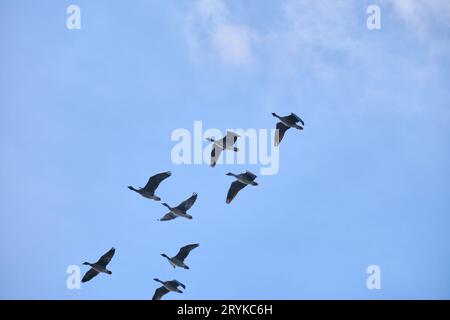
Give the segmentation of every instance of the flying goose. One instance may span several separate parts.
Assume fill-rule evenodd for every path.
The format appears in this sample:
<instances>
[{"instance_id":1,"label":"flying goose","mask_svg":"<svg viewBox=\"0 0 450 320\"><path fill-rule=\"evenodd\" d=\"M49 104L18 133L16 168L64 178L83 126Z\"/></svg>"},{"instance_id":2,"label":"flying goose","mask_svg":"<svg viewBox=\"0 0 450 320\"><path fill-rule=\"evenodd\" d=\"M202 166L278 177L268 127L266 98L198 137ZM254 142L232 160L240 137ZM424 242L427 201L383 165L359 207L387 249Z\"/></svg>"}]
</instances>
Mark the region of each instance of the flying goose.
<instances>
[{"instance_id":1,"label":"flying goose","mask_svg":"<svg viewBox=\"0 0 450 320\"><path fill-rule=\"evenodd\" d=\"M197 193L194 192L191 197L187 199L180 204L176 207L170 207L167 203L163 203L161 204L166 207L171 211L158 220L160 221L165 221L174 219L178 217L183 217L188 219L192 219L191 215L187 214L187 211L192 207L195 202L197 198Z\"/></svg>"},{"instance_id":2,"label":"flying goose","mask_svg":"<svg viewBox=\"0 0 450 320\"><path fill-rule=\"evenodd\" d=\"M244 188L245 186L250 185L256 186L259 184L254 181L257 176L254 174L248 171L244 172L246 173L238 174L238 175L231 173L227 173L226 175L235 177L237 180L232 183L228 191L227 197L226 199L226 203L231 203L231 202L240 190Z\"/></svg>"},{"instance_id":3,"label":"flying goose","mask_svg":"<svg viewBox=\"0 0 450 320\"><path fill-rule=\"evenodd\" d=\"M234 145L238 139L239 135L230 131L227 131L227 133L225 137L221 139L217 140L216 141L213 137L205 139L208 141L213 142L213 145L211 153L211 167L215 166L219 158L222 151L223 150L234 150L232 151L237 152L240 150L236 147L234 147Z\"/></svg>"},{"instance_id":4,"label":"flying goose","mask_svg":"<svg viewBox=\"0 0 450 320\"><path fill-rule=\"evenodd\" d=\"M115 251L115 247L112 247L109 251L102 256L98 261L94 263L84 262L83 265L87 265L91 266L91 270L90 268L85 274L82 279L82 283L86 282L90 280L100 273L112 274L113 273L109 270L105 268L111 260L114 255Z\"/></svg>"},{"instance_id":5,"label":"flying goose","mask_svg":"<svg viewBox=\"0 0 450 320\"><path fill-rule=\"evenodd\" d=\"M274 142L275 146L278 146L283 138L286 131L290 128L295 128L301 130L303 130L304 124L303 120L299 117L296 114L292 113L288 116L282 117L276 114L277 113L272 113L272 115L280 120L280 122L278 122L276 126L276 130ZM303 126L300 126L296 123L300 122Z\"/></svg>"},{"instance_id":6,"label":"flying goose","mask_svg":"<svg viewBox=\"0 0 450 320\"><path fill-rule=\"evenodd\" d=\"M183 293L179 288L178 290L178 286L181 286L185 290L186 286L177 280L166 281L162 281L155 277L154 281L160 282L163 286L162 286L155 290L152 300L159 300L166 294L171 291L174 292Z\"/></svg>"},{"instance_id":7,"label":"flying goose","mask_svg":"<svg viewBox=\"0 0 450 320\"><path fill-rule=\"evenodd\" d=\"M180 249L176 256L175 256L171 258L169 257L165 254L160 255L168 259L169 263L174 267L172 268L180 267L185 269L189 269L189 268L184 262L184 261L187 257L189 255L190 251L198 247L200 245L198 244L192 244L184 246Z\"/></svg>"},{"instance_id":8,"label":"flying goose","mask_svg":"<svg viewBox=\"0 0 450 320\"><path fill-rule=\"evenodd\" d=\"M170 176L171 176L171 172L167 170L167 172L160 173L150 177L147 183L144 188L135 189L133 186L128 186L129 189L138 193L142 196L146 198L155 200L160 202L161 198L155 195L155 191L158 187L161 182Z\"/></svg>"}]
</instances>

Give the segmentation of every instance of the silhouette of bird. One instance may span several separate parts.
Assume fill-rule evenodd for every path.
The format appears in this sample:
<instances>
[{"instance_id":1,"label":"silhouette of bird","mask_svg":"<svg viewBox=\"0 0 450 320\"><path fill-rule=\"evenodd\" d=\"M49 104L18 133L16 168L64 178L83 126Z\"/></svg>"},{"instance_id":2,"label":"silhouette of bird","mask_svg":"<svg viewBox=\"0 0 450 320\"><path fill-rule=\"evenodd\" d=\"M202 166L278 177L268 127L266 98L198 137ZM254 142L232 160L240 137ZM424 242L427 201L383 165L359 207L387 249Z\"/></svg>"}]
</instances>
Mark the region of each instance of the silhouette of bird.
<instances>
[{"instance_id":1,"label":"silhouette of bird","mask_svg":"<svg viewBox=\"0 0 450 320\"><path fill-rule=\"evenodd\" d=\"M171 211L165 215L160 219L158 220L162 221L166 221L174 219L178 217L183 217L188 219L192 219L191 215L187 214L187 211L192 207L195 202L197 198L197 193L194 192L191 197L187 199L180 204L176 207L172 207L170 206L166 203L162 203L162 205L166 207Z\"/></svg>"},{"instance_id":2,"label":"silhouette of bird","mask_svg":"<svg viewBox=\"0 0 450 320\"><path fill-rule=\"evenodd\" d=\"M144 188L141 188L137 189L132 186L128 186L129 189L138 193L142 196L146 198L155 200L160 202L161 198L155 195L155 191L158 187L161 182L167 178L171 176L171 172L167 170L167 172L160 173L150 177L147 183Z\"/></svg>"},{"instance_id":3,"label":"silhouette of bird","mask_svg":"<svg viewBox=\"0 0 450 320\"><path fill-rule=\"evenodd\" d=\"M88 270L83 277L82 280L83 283L89 281L100 273L112 274L112 272L106 268L106 267L111 260L115 253L115 249L113 246L109 251L102 256L98 261L94 263L84 262L83 265L88 265L92 268Z\"/></svg>"},{"instance_id":4,"label":"silhouette of bird","mask_svg":"<svg viewBox=\"0 0 450 320\"><path fill-rule=\"evenodd\" d=\"M162 281L157 278L153 280L159 282L164 286L162 286L155 290L152 300L159 300L167 293L173 291L171 292L184 293L177 287L181 286L185 290L186 286L177 280L166 281Z\"/></svg>"},{"instance_id":5,"label":"silhouette of bird","mask_svg":"<svg viewBox=\"0 0 450 320\"><path fill-rule=\"evenodd\" d=\"M190 251L198 247L200 245L198 244L190 244L185 246L180 249L176 256L169 258L166 254L162 254L160 255L168 259L169 263L174 267L172 268L181 267L179 268L189 269L189 268L184 262L184 261L187 257L189 255Z\"/></svg>"},{"instance_id":6,"label":"silhouette of bird","mask_svg":"<svg viewBox=\"0 0 450 320\"><path fill-rule=\"evenodd\" d=\"M302 119L296 115L297 114L292 113L288 116L282 117L276 114L277 113L272 113L272 115L280 120L281 121L277 123L276 128L277 129L275 134L274 145L277 146L279 145L284 136L286 131L290 128L295 128L299 130L303 130L304 123ZM297 124L299 122L303 125L301 126Z\"/></svg>"},{"instance_id":7,"label":"silhouette of bird","mask_svg":"<svg viewBox=\"0 0 450 320\"><path fill-rule=\"evenodd\" d=\"M259 184L254 181L255 180L257 176L254 174L248 171L244 172L246 173L239 174L237 175L233 173L227 173L226 175L235 177L237 180L232 183L228 191L227 197L226 199L226 203L231 203L231 202L240 190L242 190L245 186L250 185L256 186Z\"/></svg>"}]
</instances>

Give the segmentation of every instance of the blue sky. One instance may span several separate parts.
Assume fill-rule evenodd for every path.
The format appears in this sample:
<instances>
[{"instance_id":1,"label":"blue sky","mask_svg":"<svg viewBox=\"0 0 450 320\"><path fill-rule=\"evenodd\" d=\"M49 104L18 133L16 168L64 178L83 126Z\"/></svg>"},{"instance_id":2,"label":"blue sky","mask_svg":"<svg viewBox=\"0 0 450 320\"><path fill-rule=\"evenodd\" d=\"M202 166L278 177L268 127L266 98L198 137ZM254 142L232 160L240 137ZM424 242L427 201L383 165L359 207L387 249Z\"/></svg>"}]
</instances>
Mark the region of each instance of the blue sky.
<instances>
[{"instance_id":1,"label":"blue sky","mask_svg":"<svg viewBox=\"0 0 450 320\"><path fill-rule=\"evenodd\" d=\"M0 299L150 299L158 285L152 278L177 279L188 286L184 294L168 294L167 299L450 299L450 148L449 35L450 7L447 0L375 1L132 1L0 1L0 184ZM203 121L204 128L273 128L276 122L270 113L298 113L307 123L303 132L288 132L280 147L280 170L276 176L258 176L259 186L245 188L229 206L224 201L231 179L225 172L259 171L259 165L206 166L172 164L170 135L177 127L192 130L195 119ZM129 185L143 186L150 175L171 169L173 175L157 191L168 204L176 204L197 191L199 199L190 212L194 220L177 219L166 223L155 221L167 211L158 203L142 198L125 188ZM66 267L87 261L94 261L113 245L117 252L110 265L113 275L100 275L77 290L66 289ZM190 270L173 270L159 253L175 254L180 246L199 241L200 245L187 259ZM366 8L373 3L381 7L382 30L368 31ZM66 7L74 3L81 7L81 30L66 29ZM381 267L381 290L366 289L366 268L373 263Z\"/></svg>"}]
</instances>

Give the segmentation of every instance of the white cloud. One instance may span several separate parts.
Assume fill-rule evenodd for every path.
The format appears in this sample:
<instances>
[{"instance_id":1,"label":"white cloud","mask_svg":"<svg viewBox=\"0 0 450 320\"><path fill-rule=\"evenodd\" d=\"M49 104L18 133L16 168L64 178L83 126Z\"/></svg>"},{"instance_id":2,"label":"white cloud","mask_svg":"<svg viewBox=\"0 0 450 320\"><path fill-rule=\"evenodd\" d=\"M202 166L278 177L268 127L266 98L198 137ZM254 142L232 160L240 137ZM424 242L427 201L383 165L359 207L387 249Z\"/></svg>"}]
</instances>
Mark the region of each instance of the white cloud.
<instances>
[{"instance_id":1,"label":"white cloud","mask_svg":"<svg viewBox=\"0 0 450 320\"><path fill-rule=\"evenodd\" d=\"M233 64L247 64L252 62L253 56L252 44L256 38L256 34L249 26L235 24L230 21L228 10L223 0L198 0L194 9L188 16L186 20L186 38L191 52L191 56L196 60L202 59L209 53L213 59L219 59L223 62Z\"/></svg>"},{"instance_id":2,"label":"white cloud","mask_svg":"<svg viewBox=\"0 0 450 320\"><path fill-rule=\"evenodd\" d=\"M244 64L250 62L252 58L252 53L250 45L252 38L251 31L245 27L222 24L217 26L212 35L212 44L217 50L224 61L237 64Z\"/></svg>"},{"instance_id":3,"label":"white cloud","mask_svg":"<svg viewBox=\"0 0 450 320\"><path fill-rule=\"evenodd\" d=\"M429 32L432 24L442 24L445 26L450 27L450 1L446 0L401 0L403 1L395 0L383 0L383 2L392 7L399 16L399 17L403 19L406 24L414 29L419 35L423 36Z\"/></svg>"},{"instance_id":4,"label":"white cloud","mask_svg":"<svg viewBox=\"0 0 450 320\"><path fill-rule=\"evenodd\" d=\"M267 70L287 75L296 73L300 69L315 77L332 80L346 73L348 68L371 69L373 61L381 61L380 55L385 55L386 64L393 60L392 53L388 50L389 38L383 36L375 37L377 32L381 35L392 33L383 22L384 17L403 22L422 38L423 50L428 50L430 62L435 54L442 55L450 49L446 41L442 41L445 35L435 31L442 29L442 25L450 27L450 0L380 0L382 19L382 30L378 31L371 31L366 28L367 10L355 0L314 1L306 0L287 0L274 4L278 9L273 11L273 17L261 28L255 28L243 23L236 23L236 12L223 0L198 0L186 19L186 37L192 58L196 60L220 61L229 64L243 65L256 62ZM414 63L415 56L412 56L408 63ZM406 61L407 57L402 57L402 61Z\"/></svg>"}]
</instances>

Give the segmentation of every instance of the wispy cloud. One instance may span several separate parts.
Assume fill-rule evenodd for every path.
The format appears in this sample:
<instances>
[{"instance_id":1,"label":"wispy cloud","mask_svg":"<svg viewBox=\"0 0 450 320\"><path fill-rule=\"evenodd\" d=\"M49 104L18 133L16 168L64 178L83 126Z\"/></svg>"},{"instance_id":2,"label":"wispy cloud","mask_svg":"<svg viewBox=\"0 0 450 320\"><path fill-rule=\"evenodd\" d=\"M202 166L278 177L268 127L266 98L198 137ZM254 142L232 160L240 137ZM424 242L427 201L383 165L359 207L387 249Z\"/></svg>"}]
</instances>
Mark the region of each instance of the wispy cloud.
<instances>
[{"instance_id":1,"label":"wispy cloud","mask_svg":"<svg viewBox=\"0 0 450 320\"><path fill-rule=\"evenodd\" d=\"M404 0L400 1L396 0L383 0L381 4L386 4L392 7L401 19L403 19L405 23L420 35L424 35L429 32L431 27L434 25L442 25L450 28L450 1L446 0Z\"/></svg>"},{"instance_id":2,"label":"wispy cloud","mask_svg":"<svg viewBox=\"0 0 450 320\"><path fill-rule=\"evenodd\" d=\"M307 72L309 76L324 80L337 81L350 70L362 70L367 76L382 78L393 68L409 73L412 68L423 75L417 78L429 79L434 76L439 69L435 57L445 57L450 48L448 44L448 28L450 24L450 0L380 0L382 19L382 30L372 32L366 28L367 9L357 1L338 0L330 1L286 0L276 3L272 17L262 25L255 24L250 21L235 23L237 14L224 0L198 0L186 17L186 38L190 48L191 56L194 60L220 61L227 64L242 65L250 63L264 67L265 72L281 74L285 77L295 76L300 72ZM396 31L385 26L399 23L412 30L408 35L421 40L420 54L391 51L393 38L403 37L404 30ZM373 69L374 62L381 63L383 61L383 68ZM383 19L391 19L390 24Z\"/></svg>"},{"instance_id":3,"label":"wispy cloud","mask_svg":"<svg viewBox=\"0 0 450 320\"><path fill-rule=\"evenodd\" d=\"M191 52L191 56L196 60L203 58L208 54L212 54L214 58L219 58L222 62L234 64L247 64L252 62L253 56L252 44L256 38L256 33L248 26L236 24L230 21L230 16L227 6L223 0L198 0L192 11L186 16L186 38Z\"/></svg>"}]
</instances>

